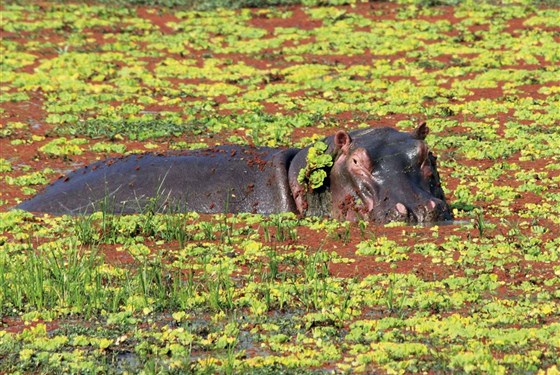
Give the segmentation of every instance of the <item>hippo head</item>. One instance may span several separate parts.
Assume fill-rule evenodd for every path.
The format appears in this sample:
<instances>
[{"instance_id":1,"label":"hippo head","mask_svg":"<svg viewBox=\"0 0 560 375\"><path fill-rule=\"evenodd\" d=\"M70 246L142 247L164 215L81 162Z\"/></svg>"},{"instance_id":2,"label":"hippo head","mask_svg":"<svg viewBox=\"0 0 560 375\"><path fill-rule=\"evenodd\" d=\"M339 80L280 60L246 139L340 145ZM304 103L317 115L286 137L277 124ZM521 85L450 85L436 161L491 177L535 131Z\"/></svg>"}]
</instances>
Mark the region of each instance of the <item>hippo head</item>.
<instances>
[{"instance_id":1,"label":"hippo head","mask_svg":"<svg viewBox=\"0 0 560 375\"><path fill-rule=\"evenodd\" d=\"M412 223L425 223L443 221L452 219L450 209L446 202L436 167L436 158L429 150L424 140L429 131L424 122L410 133L400 132L391 128L364 129L348 133L342 130L324 141L329 145L328 151L334 158L327 183L332 204L330 212L331 216L338 219L355 221L360 219L380 223L395 221L402 221ZM302 194L296 194L296 204L300 212L306 209L307 202L302 202Z\"/></svg>"}]
</instances>

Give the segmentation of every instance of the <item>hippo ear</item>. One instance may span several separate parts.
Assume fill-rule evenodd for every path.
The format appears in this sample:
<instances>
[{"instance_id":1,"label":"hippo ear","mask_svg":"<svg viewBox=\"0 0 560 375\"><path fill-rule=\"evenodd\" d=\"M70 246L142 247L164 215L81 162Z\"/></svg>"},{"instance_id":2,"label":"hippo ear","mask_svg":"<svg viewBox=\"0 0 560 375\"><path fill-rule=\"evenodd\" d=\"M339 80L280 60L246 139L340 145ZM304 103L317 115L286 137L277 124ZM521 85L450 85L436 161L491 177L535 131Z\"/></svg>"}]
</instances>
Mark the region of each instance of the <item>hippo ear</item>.
<instances>
[{"instance_id":1,"label":"hippo ear","mask_svg":"<svg viewBox=\"0 0 560 375\"><path fill-rule=\"evenodd\" d=\"M347 132L343 130L340 130L335 134L334 139L335 149L338 150L336 151L341 150L346 153L349 150L350 144L352 140L350 136Z\"/></svg>"},{"instance_id":2,"label":"hippo ear","mask_svg":"<svg viewBox=\"0 0 560 375\"><path fill-rule=\"evenodd\" d=\"M419 124L415 130L411 132L412 137L419 140L425 140L425 139L429 132L429 129L426 123L427 122L421 122L423 123Z\"/></svg>"}]
</instances>

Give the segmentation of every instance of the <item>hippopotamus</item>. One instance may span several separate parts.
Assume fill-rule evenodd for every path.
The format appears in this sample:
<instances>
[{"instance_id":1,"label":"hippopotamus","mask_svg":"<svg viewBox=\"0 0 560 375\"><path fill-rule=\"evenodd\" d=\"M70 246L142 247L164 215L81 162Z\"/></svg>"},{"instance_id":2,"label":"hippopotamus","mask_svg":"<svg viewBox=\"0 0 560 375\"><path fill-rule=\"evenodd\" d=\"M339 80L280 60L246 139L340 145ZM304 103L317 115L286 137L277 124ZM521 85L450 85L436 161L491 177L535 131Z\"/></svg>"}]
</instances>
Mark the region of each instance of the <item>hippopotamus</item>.
<instances>
[{"instance_id":1,"label":"hippopotamus","mask_svg":"<svg viewBox=\"0 0 560 375\"><path fill-rule=\"evenodd\" d=\"M273 148L227 145L200 150L169 151L164 153L135 154L103 160L76 170L60 178L34 197L20 204L17 208L33 212L77 215L106 209L117 214L141 213L151 210L157 212L239 213L249 212L267 215L275 213L292 212L305 216L327 216L342 220L365 220L378 223L401 221L412 223L425 223L451 220L451 211L445 199L436 165L436 157L429 150L425 140L429 130L423 122L410 132L403 132L388 127L362 129L348 132L342 129L323 140L324 152L330 162L318 168L324 170L322 183L311 187L305 180L312 145L304 148Z\"/></svg>"}]
</instances>

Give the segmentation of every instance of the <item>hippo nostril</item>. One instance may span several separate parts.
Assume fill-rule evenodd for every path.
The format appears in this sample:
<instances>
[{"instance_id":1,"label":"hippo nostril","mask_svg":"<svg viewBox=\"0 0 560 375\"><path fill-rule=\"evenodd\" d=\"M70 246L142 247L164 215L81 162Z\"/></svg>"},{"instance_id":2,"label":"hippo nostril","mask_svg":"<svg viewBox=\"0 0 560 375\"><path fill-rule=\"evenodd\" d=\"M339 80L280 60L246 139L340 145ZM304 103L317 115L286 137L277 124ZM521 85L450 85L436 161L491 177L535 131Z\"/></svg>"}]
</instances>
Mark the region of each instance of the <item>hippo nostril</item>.
<instances>
[{"instance_id":1,"label":"hippo nostril","mask_svg":"<svg viewBox=\"0 0 560 375\"><path fill-rule=\"evenodd\" d=\"M408 211L406 207L401 203L400 202L396 204L396 209L399 213L403 215L407 215Z\"/></svg>"},{"instance_id":2,"label":"hippo nostril","mask_svg":"<svg viewBox=\"0 0 560 375\"><path fill-rule=\"evenodd\" d=\"M376 211L381 214L379 221L384 222L384 223L394 221L398 221L402 222L403 221L407 222L411 221L413 215L412 215L410 210L404 204L399 202L390 208L382 211Z\"/></svg>"},{"instance_id":3,"label":"hippo nostril","mask_svg":"<svg viewBox=\"0 0 560 375\"><path fill-rule=\"evenodd\" d=\"M385 205L384 213L380 214L383 211L376 210L372 210L372 213L377 212L375 220L383 222L396 221L404 221L410 223L427 223L441 221L450 219L451 215L448 207L445 202L435 198L428 198L414 205L409 204L407 205L396 200L386 206ZM369 214L373 217L376 215ZM376 207L384 207L380 205Z\"/></svg>"},{"instance_id":4,"label":"hippo nostril","mask_svg":"<svg viewBox=\"0 0 560 375\"><path fill-rule=\"evenodd\" d=\"M418 216L422 216L422 221L426 222L430 222L446 220L450 219L451 217L448 206L445 203L445 202L438 199L429 199L424 207L419 207L421 214Z\"/></svg>"}]
</instances>

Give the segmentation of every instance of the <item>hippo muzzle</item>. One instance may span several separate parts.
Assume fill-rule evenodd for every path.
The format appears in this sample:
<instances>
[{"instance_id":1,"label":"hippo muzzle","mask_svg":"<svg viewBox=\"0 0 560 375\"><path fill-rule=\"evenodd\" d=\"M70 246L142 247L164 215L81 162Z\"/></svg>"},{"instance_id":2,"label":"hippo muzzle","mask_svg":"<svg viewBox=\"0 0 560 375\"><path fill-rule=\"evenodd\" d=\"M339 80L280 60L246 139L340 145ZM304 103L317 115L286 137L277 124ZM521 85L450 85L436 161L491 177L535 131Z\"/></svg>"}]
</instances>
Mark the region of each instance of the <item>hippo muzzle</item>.
<instances>
[{"instance_id":1,"label":"hippo muzzle","mask_svg":"<svg viewBox=\"0 0 560 375\"><path fill-rule=\"evenodd\" d=\"M448 221L452 219L451 213L449 207L446 202L440 199L433 197L419 203L406 204L390 199L390 203L376 207L368 213L368 217L369 221L380 222L387 222L396 221L414 223L428 223Z\"/></svg>"}]
</instances>

